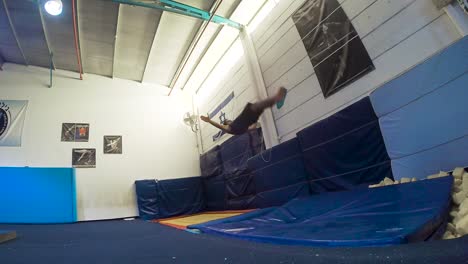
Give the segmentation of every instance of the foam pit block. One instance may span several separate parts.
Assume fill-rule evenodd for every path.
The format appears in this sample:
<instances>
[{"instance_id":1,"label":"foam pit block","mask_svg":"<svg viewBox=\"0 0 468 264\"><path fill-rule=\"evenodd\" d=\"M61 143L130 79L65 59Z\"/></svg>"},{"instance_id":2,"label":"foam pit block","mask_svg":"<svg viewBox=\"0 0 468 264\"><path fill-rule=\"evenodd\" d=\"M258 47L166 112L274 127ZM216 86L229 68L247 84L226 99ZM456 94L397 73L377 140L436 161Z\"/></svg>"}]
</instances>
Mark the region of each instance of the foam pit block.
<instances>
[{"instance_id":1,"label":"foam pit block","mask_svg":"<svg viewBox=\"0 0 468 264\"><path fill-rule=\"evenodd\" d=\"M465 193L462 190L461 192L455 193L452 195L453 202L458 205L460 205L466 197Z\"/></svg>"},{"instance_id":2,"label":"foam pit block","mask_svg":"<svg viewBox=\"0 0 468 264\"><path fill-rule=\"evenodd\" d=\"M463 236L468 234L468 216L465 216L458 221L456 225L456 230L458 234Z\"/></svg>"},{"instance_id":3,"label":"foam pit block","mask_svg":"<svg viewBox=\"0 0 468 264\"><path fill-rule=\"evenodd\" d=\"M465 173L464 168L458 167L456 168L455 168L452 174L455 179L461 179L464 173Z\"/></svg>"},{"instance_id":4,"label":"foam pit block","mask_svg":"<svg viewBox=\"0 0 468 264\"><path fill-rule=\"evenodd\" d=\"M463 176L462 184L461 185L462 189L465 194L468 194L468 173L464 173Z\"/></svg>"}]
</instances>

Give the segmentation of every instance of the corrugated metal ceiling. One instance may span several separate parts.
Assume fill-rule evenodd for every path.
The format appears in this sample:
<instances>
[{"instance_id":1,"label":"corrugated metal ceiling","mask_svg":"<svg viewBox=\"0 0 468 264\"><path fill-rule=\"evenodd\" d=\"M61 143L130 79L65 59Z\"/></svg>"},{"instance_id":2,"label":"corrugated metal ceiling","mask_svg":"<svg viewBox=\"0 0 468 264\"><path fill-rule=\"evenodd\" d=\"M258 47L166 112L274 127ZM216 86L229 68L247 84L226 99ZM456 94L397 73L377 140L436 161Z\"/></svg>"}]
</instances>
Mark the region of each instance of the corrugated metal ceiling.
<instances>
[{"instance_id":1,"label":"corrugated metal ceiling","mask_svg":"<svg viewBox=\"0 0 468 264\"><path fill-rule=\"evenodd\" d=\"M78 41L83 72L169 86L193 40L204 21L198 19L155 9L119 4L109 0L76 0ZM72 0L63 0L63 13L58 16L49 15L44 9L43 4L45 0L0 0L0 67L2 61L19 64L47 67L51 65L50 53L53 52L53 66L58 69L79 72L73 29ZM221 25L211 23L204 33L186 66L185 76L190 75L222 28ZM216 13L221 16L229 17L242 1L238 0L223 0ZM181 0L180 2L209 11L213 8L216 0Z\"/></svg>"}]
</instances>

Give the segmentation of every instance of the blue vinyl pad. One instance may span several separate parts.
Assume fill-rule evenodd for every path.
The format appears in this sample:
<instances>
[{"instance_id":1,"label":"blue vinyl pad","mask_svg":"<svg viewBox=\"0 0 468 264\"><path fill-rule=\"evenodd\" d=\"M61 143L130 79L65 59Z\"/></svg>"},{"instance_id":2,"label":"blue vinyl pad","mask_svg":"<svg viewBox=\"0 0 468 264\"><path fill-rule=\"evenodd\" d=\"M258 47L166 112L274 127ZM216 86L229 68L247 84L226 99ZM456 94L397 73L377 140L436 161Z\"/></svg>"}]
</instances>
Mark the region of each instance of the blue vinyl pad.
<instances>
[{"instance_id":1,"label":"blue vinyl pad","mask_svg":"<svg viewBox=\"0 0 468 264\"><path fill-rule=\"evenodd\" d=\"M304 198L295 199L280 207L273 207L255 211L243 215L188 227L198 229L204 232L224 235L249 240L279 244L295 244L328 247L335 247L342 246L349 247L391 245L428 240L446 218L451 199L452 176L436 179L370 189L359 189L350 191L325 193Z\"/></svg>"}]
</instances>

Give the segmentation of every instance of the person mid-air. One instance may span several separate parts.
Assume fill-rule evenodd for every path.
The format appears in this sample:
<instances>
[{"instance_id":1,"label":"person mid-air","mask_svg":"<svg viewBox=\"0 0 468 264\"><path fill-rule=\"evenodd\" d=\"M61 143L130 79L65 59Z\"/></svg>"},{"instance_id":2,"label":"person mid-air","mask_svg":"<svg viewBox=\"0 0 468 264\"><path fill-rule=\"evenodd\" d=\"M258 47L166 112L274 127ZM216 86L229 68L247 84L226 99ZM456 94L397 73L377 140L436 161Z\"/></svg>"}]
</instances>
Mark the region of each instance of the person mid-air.
<instances>
[{"instance_id":1,"label":"person mid-air","mask_svg":"<svg viewBox=\"0 0 468 264\"><path fill-rule=\"evenodd\" d=\"M259 118L265 109L270 108L276 104L278 109L282 107L284 103L286 97L287 91L285 87L281 87L274 96L272 96L264 100L254 103L248 103L245 107L242 112L237 118L232 121L227 119L222 125L212 120L207 116L201 116L200 118L205 122L209 123L214 126L229 134L238 135L242 134L246 132L250 129L254 129Z\"/></svg>"}]
</instances>

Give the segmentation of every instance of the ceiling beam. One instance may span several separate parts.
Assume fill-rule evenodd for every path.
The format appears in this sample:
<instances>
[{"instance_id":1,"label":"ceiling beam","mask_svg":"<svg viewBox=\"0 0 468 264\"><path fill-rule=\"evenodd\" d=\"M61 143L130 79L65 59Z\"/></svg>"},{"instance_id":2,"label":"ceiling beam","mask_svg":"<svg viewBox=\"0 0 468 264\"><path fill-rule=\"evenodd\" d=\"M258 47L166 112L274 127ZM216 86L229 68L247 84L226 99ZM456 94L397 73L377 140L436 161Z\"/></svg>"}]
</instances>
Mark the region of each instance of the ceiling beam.
<instances>
[{"instance_id":1,"label":"ceiling beam","mask_svg":"<svg viewBox=\"0 0 468 264\"><path fill-rule=\"evenodd\" d=\"M141 80L141 84L144 81L147 71L150 58L153 51L153 48L154 44L157 34L161 21L162 16L163 12L161 12L158 22L158 24L154 33L153 40L151 45L150 50L148 53L148 55L146 61L145 66Z\"/></svg>"},{"instance_id":2,"label":"ceiling beam","mask_svg":"<svg viewBox=\"0 0 468 264\"><path fill-rule=\"evenodd\" d=\"M52 57L53 52L52 51L48 40L48 36L44 21L44 18L40 2L38 0L37 5L40 16L41 23L43 31L46 44L48 49L49 55L51 62L51 68L54 70L56 70L56 68L55 64L53 60L53 55Z\"/></svg>"},{"instance_id":3,"label":"ceiling beam","mask_svg":"<svg viewBox=\"0 0 468 264\"><path fill-rule=\"evenodd\" d=\"M118 39L119 21L120 16L121 12L121 6L119 3L118 7L117 18L115 34L114 41L113 59L112 70L112 78L116 77L115 76L116 58L117 45Z\"/></svg>"},{"instance_id":4,"label":"ceiling beam","mask_svg":"<svg viewBox=\"0 0 468 264\"><path fill-rule=\"evenodd\" d=\"M169 88L172 90L175 86L187 63L190 58L190 57L199 41L202 35L208 26L209 25L209 21L203 21L203 22L200 26L196 34L192 40L185 54L175 73L172 78ZM222 0L216 0L213 4L210 10L210 13L215 13L221 4Z\"/></svg>"},{"instance_id":5,"label":"ceiling beam","mask_svg":"<svg viewBox=\"0 0 468 264\"><path fill-rule=\"evenodd\" d=\"M144 7L157 9L170 12L192 17L204 20L208 20L215 23L226 25L236 28L240 30L243 26L239 23L223 17L215 15L205 10L201 9L174 1L170 0L149 1L123 0L113 0L113 2L131 5Z\"/></svg>"},{"instance_id":6,"label":"ceiling beam","mask_svg":"<svg viewBox=\"0 0 468 264\"><path fill-rule=\"evenodd\" d=\"M78 67L78 71L80 75L80 80L83 80L83 73L84 75L83 66L83 62L81 54L82 54L81 41L79 27L80 23L79 22L79 5L80 1L78 0L72 0L72 17L73 21L74 39L75 48L77 59Z\"/></svg>"},{"instance_id":7,"label":"ceiling beam","mask_svg":"<svg viewBox=\"0 0 468 264\"><path fill-rule=\"evenodd\" d=\"M10 27L14 36L18 47L23 58L25 66L29 64L24 53L19 41L18 34L17 36L16 30L14 26L9 12L8 7L6 3L6 0L3 0L3 3L6 15L10 25Z\"/></svg>"}]
</instances>

